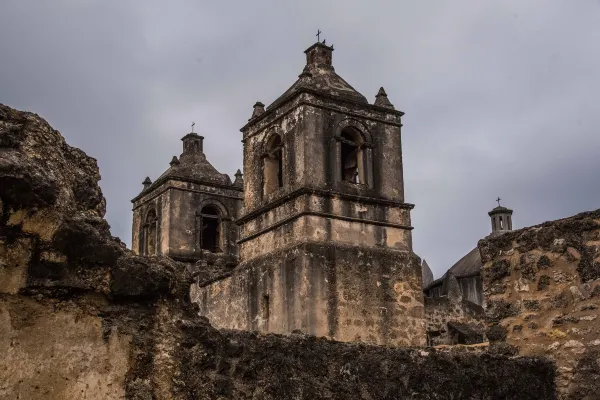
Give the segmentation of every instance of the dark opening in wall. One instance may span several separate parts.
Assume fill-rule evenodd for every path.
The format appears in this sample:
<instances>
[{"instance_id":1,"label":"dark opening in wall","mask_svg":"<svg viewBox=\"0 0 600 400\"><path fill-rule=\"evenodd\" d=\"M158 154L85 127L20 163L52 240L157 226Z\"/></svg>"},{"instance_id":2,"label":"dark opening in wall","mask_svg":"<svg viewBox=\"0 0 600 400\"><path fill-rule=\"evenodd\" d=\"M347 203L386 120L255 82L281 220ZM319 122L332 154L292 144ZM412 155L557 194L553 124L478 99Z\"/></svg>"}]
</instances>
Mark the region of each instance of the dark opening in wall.
<instances>
[{"instance_id":1,"label":"dark opening in wall","mask_svg":"<svg viewBox=\"0 0 600 400\"><path fill-rule=\"evenodd\" d=\"M362 135L354 129L350 128L345 128L341 134L341 161L342 179L345 181L357 184L364 183L364 175L361 144L363 143Z\"/></svg>"},{"instance_id":2,"label":"dark opening in wall","mask_svg":"<svg viewBox=\"0 0 600 400\"><path fill-rule=\"evenodd\" d=\"M156 212L153 208L147 213L143 229L143 243L142 254L147 255L155 255L157 251L157 217Z\"/></svg>"},{"instance_id":3,"label":"dark opening in wall","mask_svg":"<svg viewBox=\"0 0 600 400\"><path fill-rule=\"evenodd\" d=\"M484 343L484 336L481 328L475 325L470 324L451 321L447 323L449 334L452 339L451 344L463 344L468 345L480 343Z\"/></svg>"},{"instance_id":4,"label":"dark opening in wall","mask_svg":"<svg viewBox=\"0 0 600 400\"><path fill-rule=\"evenodd\" d=\"M264 157L264 193L267 194L273 193L284 185L283 166L283 149L281 137L278 135L274 135L269 141L267 145L267 151Z\"/></svg>"},{"instance_id":5,"label":"dark opening in wall","mask_svg":"<svg viewBox=\"0 0 600 400\"><path fill-rule=\"evenodd\" d=\"M201 249L213 252L222 252L220 241L220 217L218 209L210 204L202 208L200 218L201 218L200 225L201 229L200 236L200 245Z\"/></svg>"},{"instance_id":6,"label":"dark opening in wall","mask_svg":"<svg viewBox=\"0 0 600 400\"><path fill-rule=\"evenodd\" d=\"M268 322L270 315L270 300L269 295L264 295L262 299L261 306L261 318L264 322L264 328L268 330Z\"/></svg>"},{"instance_id":7,"label":"dark opening in wall","mask_svg":"<svg viewBox=\"0 0 600 400\"><path fill-rule=\"evenodd\" d=\"M427 331L427 345L430 346L434 346L439 344L439 339L443 332L441 331Z\"/></svg>"}]
</instances>

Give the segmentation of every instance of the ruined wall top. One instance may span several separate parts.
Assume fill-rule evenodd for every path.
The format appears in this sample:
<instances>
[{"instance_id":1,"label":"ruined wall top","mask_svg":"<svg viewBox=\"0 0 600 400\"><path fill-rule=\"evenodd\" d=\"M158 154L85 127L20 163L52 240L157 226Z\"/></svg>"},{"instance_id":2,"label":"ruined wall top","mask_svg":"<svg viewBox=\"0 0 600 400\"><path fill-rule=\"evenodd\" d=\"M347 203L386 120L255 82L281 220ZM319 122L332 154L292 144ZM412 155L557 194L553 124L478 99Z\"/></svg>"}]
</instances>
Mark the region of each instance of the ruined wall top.
<instances>
[{"instance_id":1,"label":"ruined wall top","mask_svg":"<svg viewBox=\"0 0 600 400\"><path fill-rule=\"evenodd\" d=\"M545 356L555 361L558 367L557 384L562 398L577 399L597 398L598 383L600 379L600 320L597 315L600 304L600 209L571 217L489 237L478 243L484 265L481 271L486 298L487 336L492 343L496 342L521 355Z\"/></svg>"}]
</instances>

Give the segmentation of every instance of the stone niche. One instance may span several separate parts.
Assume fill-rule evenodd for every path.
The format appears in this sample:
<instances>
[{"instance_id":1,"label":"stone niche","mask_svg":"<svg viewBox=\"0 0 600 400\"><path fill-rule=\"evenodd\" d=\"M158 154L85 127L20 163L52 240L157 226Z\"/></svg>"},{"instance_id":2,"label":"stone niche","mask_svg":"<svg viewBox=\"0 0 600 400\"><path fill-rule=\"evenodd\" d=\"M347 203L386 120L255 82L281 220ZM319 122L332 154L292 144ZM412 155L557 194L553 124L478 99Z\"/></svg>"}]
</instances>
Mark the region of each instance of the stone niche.
<instances>
[{"instance_id":1,"label":"stone niche","mask_svg":"<svg viewBox=\"0 0 600 400\"><path fill-rule=\"evenodd\" d=\"M368 249L350 246L333 246L317 243L306 243L251 260L239 266L230 277L198 285L192 289L192 299L199 304L200 314L206 316L215 327L278 333L291 333L295 331L321 336L326 336L342 341L360 341L380 344L403 345L425 345L424 311L421 284L419 258L410 252L399 252L386 249Z\"/></svg>"}]
</instances>

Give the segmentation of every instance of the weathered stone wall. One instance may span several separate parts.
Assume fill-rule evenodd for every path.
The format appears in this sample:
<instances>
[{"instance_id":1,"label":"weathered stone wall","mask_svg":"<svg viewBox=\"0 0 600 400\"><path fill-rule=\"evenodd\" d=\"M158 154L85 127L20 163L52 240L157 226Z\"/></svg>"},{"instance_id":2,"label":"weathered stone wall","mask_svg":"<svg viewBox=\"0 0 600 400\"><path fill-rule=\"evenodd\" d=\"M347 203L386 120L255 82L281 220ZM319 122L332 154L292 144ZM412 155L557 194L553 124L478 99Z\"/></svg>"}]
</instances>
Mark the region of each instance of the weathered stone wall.
<instances>
[{"instance_id":1,"label":"weathered stone wall","mask_svg":"<svg viewBox=\"0 0 600 400\"><path fill-rule=\"evenodd\" d=\"M426 344L434 346L442 344L446 345L459 344L471 344L483 342L485 329L484 318L484 311L482 307L467 300L454 301L445 296L436 298L425 297L425 319L428 343Z\"/></svg>"},{"instance_id":2,"label":"weathered stone wall","mask_svg":"<svg viewBox=\"0 0 600 400\"><path fill-rule=\"evenodd\" d=\"M0 294L0 383L0 399L44 399L123 398L125 394L125 377L131 367L130 354L132 350L131 336L114 330L105 331L102 318L90 312L89 308L103 308L101 299L92 297L62 301L44 296L31 297Z\"/></svg>"},{"instance_id":3,"label":"weathered stone wall","mask_svg":"<svg viewBox=\"0 0 600 400\"><path fill-rule=\"evenodd\" d=\"M201 211L202 207L209 204L219 208L221 214L220 243L224 254L235 257L238 253L239 226L233 221L240 215L242 207L242 198L241 189L233 187L227 188L199 183L187 182L171 179L153 188L139 196L133 203L132 248L139 255L141 247L140 238L141 228L148 210L152 208L156 210L158 221L158 254L168 256L181 261L194 261L200 259L202 251L199 247L197 212Z\"/></svg>"},{"instance_id":4,"label":"weathered stone wall","mask_svg":"<svg viewBox=\"0 0 600 400\"><path fill-rule=\"evenodd\" d=\"M133 256L118 239L111 237L108 225L104 219L105 202L98 184L100 177L95 160L66 144L61 135L35 114L16 111L0 104L0 352L0 397L5 398L66 399L75 398L104 399L128 397L164 385L165 381L154 372L161 365L155 356L161 339L153 328L157 319L157 309L162 297L185 299L187 288L184 266L163 258L147 259Z\"/></svg>"},{"instance_id":5,"label":"weathered stone wall","mask_svg":"<svg viewBox=\"0 0 600 400\"><path fill-rule=\"evenodd\" d=\"M168 186L166 183L157 187L143 197L144 201L134 205L133 213L132 232L132 249L137 255L142 254L143 244L144 239L142 232L148 214L152 209L156 214L157 219L156 232L156 252L152 255L168 255L171 238L170 239L171 228L171 197L168 190Z\"/></svg>"},{"instance_id":6,"label":"weathered stone wall","mask_svg":"<svg viewBox=\"0 0 600 400\"><path fill-rule=\"evenodd\" d=\"M243 256L243 261L248 261L254 258L267 255L275 249L279 249L308 242L318 242L327 243L332 246L341 245L353 245L360 244L367 249L387 248L403 251L410 251L411 245L411 232L404 229L377 225L365 223L358 220L352 221L340 219L327 219L320 215L308 214L292 214L292 218L286 218L285 224L275 224L262 232L251 240L241 240L241 249Z\"/></svg>"},{"instance_id":7,"label":"weathered stone wall","mask_svg":"<svg viewBox=\"0 0 600 400\"><path fill-rule=\"evenodd\" d=\"M410 252L389 251L385 249L369 250L355 246L331 246L326 243L310 243L295 247L285 248L268 256L241 263L230 277L206 283L192 289L192 300L199 303L201 315L208 317L212 324L219 328L254 330L265 332L290 333L296 330L311 334L330 337L343 341L363 341L373 343L403 345L425 345L425 336L419 259Z\"/></svg>"},{"instance_id":8,"label":"weathered stone wall","mask_svg":"<svg viewBox=\"0 0 600 400\"><path fill-rule=\"evenodd\" d=\"M243 226L240 253L243 260L267 253L280 244L264 245L282 237L282 226L297 225L296 219L309 216L313 218L309 225L316 225L312 236L322 233L331 237L339 232L348 232L348 237L338 237L341 243L362 243L412 250L410 211L412 205L404 203L402 170L400 132L400 112L383 109L366 104L346 103L304 93L283 105L269 110L257 120L253 120L244 128L245 214L239 221ZM339 137L341 130L348 126L358 128L369 141L364 150L370 154L365 160L369 178L365 184L352 184L341 179ZM267 142L275 135L280 135L283 145L283 186L272 193L263 193L265 168L264 164ZM302 232L296 232L286 240L298 240L306 235ZM318 240L322 238L311 237L307 240ZM303 228L294 226L290 230Z\"/></svg>"},{"instance_id":9,"label":"weathered stone wall","mask_svg":"<svg viewBox=\"0 0 600 400\"><path fill-rule=\"evenodd\" d=\"M484 264L482 272L486 297L486 312L489 324L487 334L490 341L505 342L522 355L543 355L555 360L558 368L557 383L562 397L572 399L595 399L599 396L600 378L600 210L504 234L499 237L480 241L479 246Z\"/></svg>"},{"instance_id":10,"label":"weathered stone wall","mask_svg":"<svg viewBox=\"0 0 600 400\"><path fill-rule=\"evenodd\" d=\"M183 379L209 398L240 399L340 399L487 399L554 399L552 365L538 359L514 359L486 354L473 354L460 350L444 352L432 350L397 348L340 343L303 335L292 335L287 337L246 332L224 331L218 340L203 327L189 331L194 334L185 337L184 345L192 346L184 359ZM215 349L211 354L203 353L207 347Z\"/></svg>"},{"instance_id":11,"label":"weathered stone wall","mask_svg":"<svg viewBox=\"0 0 600 400\"><path fill-rule=\"evenodd\" d=\"M239 191L214 188L204 185L179 182L172 182L171 197L171 215L169 256L183 260L200 258L199 239L199 228L196 214L206 205L212 205L218 207L221 214L220 236L219 240L222 252L228 255L237 256L238 250L237 241L239 237L239 228L234 222L239 215L242 205L242 198Z\"/></svg>"}]
</instances>

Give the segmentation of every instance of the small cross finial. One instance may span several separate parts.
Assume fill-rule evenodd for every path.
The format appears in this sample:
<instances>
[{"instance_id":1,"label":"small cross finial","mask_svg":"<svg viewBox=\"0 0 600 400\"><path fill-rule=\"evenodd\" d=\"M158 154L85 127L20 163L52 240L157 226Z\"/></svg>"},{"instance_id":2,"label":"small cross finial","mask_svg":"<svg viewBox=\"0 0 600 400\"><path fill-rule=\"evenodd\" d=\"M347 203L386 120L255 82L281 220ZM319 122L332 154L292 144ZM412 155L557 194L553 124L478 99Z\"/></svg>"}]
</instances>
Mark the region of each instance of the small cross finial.
<instances>
[{"instance_id":1,"label":"small cross finial","mask_svg":"<svg viewBox=\"0 0 600 400\"><path fill-rule=\"evenodd\" d=\"M498 206L500 206L500 202L501 198L499 197L495 200L498 202Z\"/></svg>"},{"instance_id":2,"label":"small cross finial","mask_svg":"<svg viewBox=\"0 0 600 400\"><path fill-rule=\"evenodd\" d=\"M320 41L320 34L322 33L319 29L316 35L317 36L317 40Z\"/></svg>"},{"instance_id":3,"label":"small cross finial","mask_svg":"<svg viewBox=\"0 0 600 400\"><path fill-rule=\"evenodd\" d=\"M194 130L195 122L192 122L191 127L192 128L191 132L194 133Z\"/></svg>"}]
</instances>

